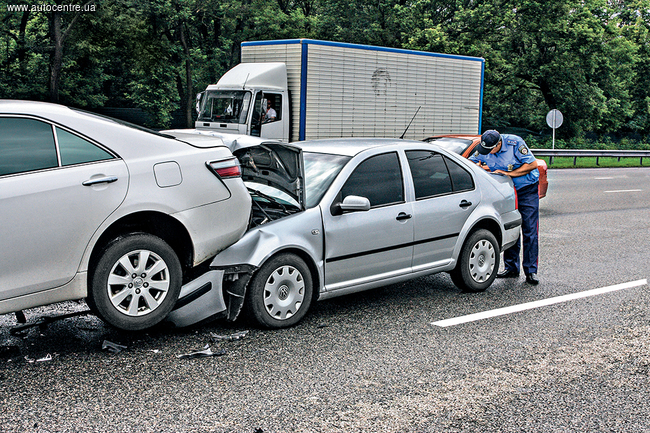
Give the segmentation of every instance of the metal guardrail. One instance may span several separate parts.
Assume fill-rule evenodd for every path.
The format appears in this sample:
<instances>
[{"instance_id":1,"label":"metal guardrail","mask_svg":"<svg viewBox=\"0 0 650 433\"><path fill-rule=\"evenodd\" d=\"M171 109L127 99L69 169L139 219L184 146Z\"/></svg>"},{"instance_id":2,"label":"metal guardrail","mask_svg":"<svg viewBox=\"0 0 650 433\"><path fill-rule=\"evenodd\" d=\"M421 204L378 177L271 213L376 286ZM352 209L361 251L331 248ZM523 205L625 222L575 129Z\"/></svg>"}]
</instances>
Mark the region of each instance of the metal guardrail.
<instances>
[{"instance_id":1,"label":"metal guardrail","mask_svg":"<svg viewBox=\"0 0 650 433\"><path fill-rule=\"evenodd\" d=\"M574 165L576 165L577 158L582 157L596 157L596 164L599 165L599 158L603 157L618 158L619 162L621 158L640 158L640 164L643 165L643 158L650 158L650 150L596 150L574 149L531 149L533 154L537 157L544 156L551 157L550 161L551 165L553 157L570 157L574 158Z\"/></svg>"}]
</instances>

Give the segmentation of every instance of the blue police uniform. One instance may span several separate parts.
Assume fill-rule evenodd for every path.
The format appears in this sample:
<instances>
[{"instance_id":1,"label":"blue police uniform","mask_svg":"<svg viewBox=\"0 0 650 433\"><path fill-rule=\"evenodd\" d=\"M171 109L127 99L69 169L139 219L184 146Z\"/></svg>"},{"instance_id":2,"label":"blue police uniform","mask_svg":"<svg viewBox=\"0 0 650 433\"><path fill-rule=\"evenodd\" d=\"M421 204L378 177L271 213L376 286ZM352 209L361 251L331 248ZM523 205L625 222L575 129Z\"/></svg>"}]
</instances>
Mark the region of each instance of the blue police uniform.
<instances>
[{"instance_id":1,"label":"blue police uniform","mask_svg":"<svg viewBox=\"0 0 650 433\"><path fill-rule=\"evenodd\" d=\"M522 267L526 275L537 273L538 259L539 197L538 193L539 171L535 169L525 175L511 178L517 193L518 209L522 216L523 256ZM481 155L477 152L468 159L477 162L483 162L489 167L490 171L500 170L508 172L512 171L527 163L533 163L536 159L521 137L508 134L501 134L502 145L500 150L494 154ZM521 247L521 236L515 244L504 252L504 263L506 272L513 272L518 274L520 270L520 262L519 258Z\"/></svg>"}]
</instances>

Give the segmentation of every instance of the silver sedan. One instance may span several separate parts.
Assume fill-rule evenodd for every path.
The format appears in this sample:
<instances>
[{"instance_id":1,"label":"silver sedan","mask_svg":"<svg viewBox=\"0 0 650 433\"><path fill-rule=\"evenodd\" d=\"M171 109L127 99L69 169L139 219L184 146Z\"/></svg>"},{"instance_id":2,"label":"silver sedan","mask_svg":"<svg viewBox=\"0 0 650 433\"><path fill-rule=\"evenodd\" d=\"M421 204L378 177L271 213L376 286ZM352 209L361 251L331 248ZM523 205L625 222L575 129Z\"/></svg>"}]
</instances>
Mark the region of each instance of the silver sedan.
<instances>
[{"instance_id":1,"label":"silver sedan","mask_svg":"<svg viewBox=\"0 0 650 433\"><path fill-rule=\"evenodd\" d=\"M246 230L251 208L251 198L242 181L239 163L219 139L198 137L189 143L109 119L54 104L1 100L0 110L0 314L12 312L60 301L85 298L93 311L110 324L122 329L135 330L150 327L164 319L176 303L182 284L189 279L190 271L239 239Z\"/></svg>"},{"instance_id":2,"label":"silver sedan","mask_svg":"<svg viewBox=\"0 0 650 433\"><path fill-rule=\"evenodd\" d=\"M454 283L462 290L475 292L487 289L494 280L499 267L500 251L516 242L521 221L511 180L504 176L489 174L465 159L433 144L387 139L337 139L279 145L270 143L234 151L241 163L244 178L253 198L253 214L249 231L236 243L217 255L212 263L218 302L183 302L183 314L174 311L170 317L177 325L188 325L193 317L215 317L218 310L233 321L245 304L256 321L264 327L279 328L294 325L303 318L312 302L402 281L437 272L449 272Z\"/></svg>"}]
</instances>

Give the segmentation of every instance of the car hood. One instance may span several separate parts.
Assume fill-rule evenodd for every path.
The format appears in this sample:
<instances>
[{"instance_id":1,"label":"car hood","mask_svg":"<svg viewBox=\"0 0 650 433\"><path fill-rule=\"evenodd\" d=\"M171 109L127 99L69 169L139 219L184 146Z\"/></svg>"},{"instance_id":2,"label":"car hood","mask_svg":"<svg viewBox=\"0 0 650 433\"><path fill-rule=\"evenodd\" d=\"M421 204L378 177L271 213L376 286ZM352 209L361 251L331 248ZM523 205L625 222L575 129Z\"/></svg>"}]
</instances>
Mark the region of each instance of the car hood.
<instances>
[{"instance_id":1,"label":"car hood","mask_svg":"<svg viewBox=\"0 0 650 433\"><path fill-rule=\"evenodd\" d=\"M241 165L243 180L271 186L288 194L304 209L304 169L301 149L295 146L278 141L264 139L247 135L231 134L208 130L196 129L178 129L161 131L178 139L199 147L208 147L216 145L215 141L219 141L219 145L226 145L238 159Z\"/></svg>"},{"instance_id":2,"label":"car hood","mask_svg":"<svg viewBox=\"0 0 650 433\"><path fill-rule=\"evenodd\" d=\"M265 142L258 145L240 148L232 152L239 160L242 171L242 177L244 181L254 182L274 187L290 195L304 210L304 169L301 149L284 143L276 142Z\"/></svg>"}]
</instances>

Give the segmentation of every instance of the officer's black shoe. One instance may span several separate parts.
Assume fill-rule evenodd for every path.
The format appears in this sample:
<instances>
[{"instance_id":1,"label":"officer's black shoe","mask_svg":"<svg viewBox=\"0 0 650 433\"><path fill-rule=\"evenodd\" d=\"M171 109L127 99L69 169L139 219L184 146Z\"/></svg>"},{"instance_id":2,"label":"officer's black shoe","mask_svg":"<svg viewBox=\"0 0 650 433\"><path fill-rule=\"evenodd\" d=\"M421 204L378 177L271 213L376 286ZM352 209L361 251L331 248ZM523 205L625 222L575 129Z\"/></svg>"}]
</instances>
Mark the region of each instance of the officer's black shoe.
<instances>
[{"instance_id":1,"label":"officer's black shoe","mask_svg":"<svg viewBox=\"0 0 650 433\"><path fill-rule=\"evenodd\" d=\"M526 275L526 282L529 284L535 285L539 284L539 280L536 273L531 273Z\"/></svg>"},{"instance_id":2,"label":"officer's black shoe","mask_svg":"<svg viewBox=\"0 0 650 433\"><path fill-rule=\"evenodd\" d=\"M519 273L517 271L505 270L505 271L497 273L497 278L517 278L519 277Z\"/></svg>"}]
</instances>

